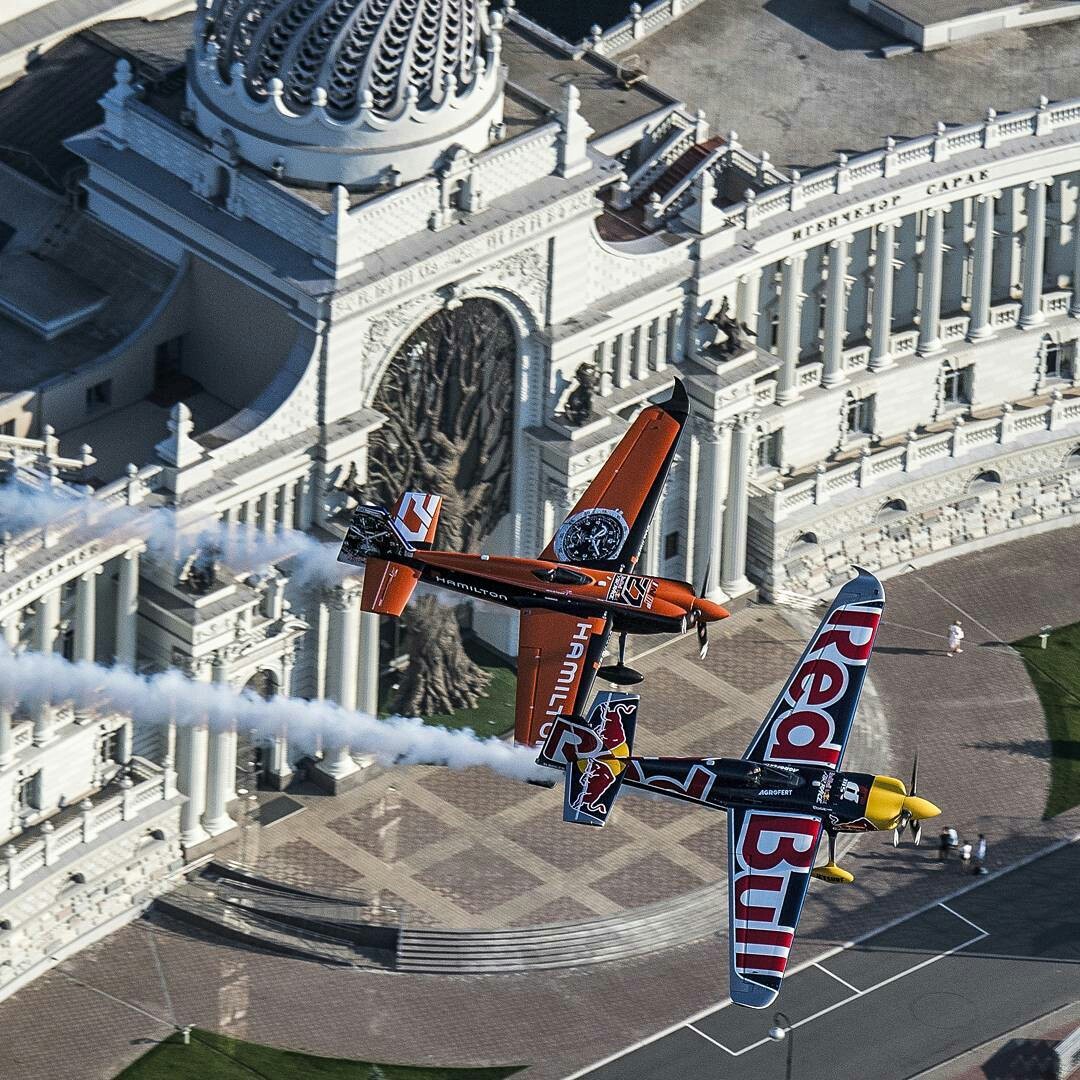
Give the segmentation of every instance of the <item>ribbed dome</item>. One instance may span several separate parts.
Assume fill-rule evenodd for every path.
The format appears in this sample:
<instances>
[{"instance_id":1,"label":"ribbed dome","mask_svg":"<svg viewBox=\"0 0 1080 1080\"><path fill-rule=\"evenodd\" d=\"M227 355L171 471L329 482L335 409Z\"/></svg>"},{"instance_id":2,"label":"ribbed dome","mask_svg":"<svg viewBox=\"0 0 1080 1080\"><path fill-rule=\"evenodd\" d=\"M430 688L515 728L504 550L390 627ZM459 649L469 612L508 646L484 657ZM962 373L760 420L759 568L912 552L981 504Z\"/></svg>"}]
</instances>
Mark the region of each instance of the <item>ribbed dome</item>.
<instances>
[{"instance_id":1,"label":"ribbed dome","mask_svg":"<svg viewBox=\"0 0 1080 1080\"><path fill-rule=\"evenodd\" d=\"M188 97L199 130L210 139L231 146L245 160L285 178L310 183L368 186L409 181L431 172L449 148L459 146L472 153L483 151L502 118L501 15L488 13L488 0L200 0Z\"/></svg>"},{"instance_id":2,"label":"ribbed dome","mask_svg":"<svg viewBox=\"0 0 1080 1080\"><path fill-rule=\"evenodd\" d=\"M243 64L245 86L255 99L269 96L271 79L281 79L285 107L300 114L322 101L317 89L325 90L327 112L340 119L356 114L370 94L370 108L375 116L394 116L400 112L412 87L421 108L433 108L473 81L490 36L485 4L478 0L213 0L203 31L203 43L217 42L219 76L229 82L234 64Z\"/></svg>"}]
</instances>

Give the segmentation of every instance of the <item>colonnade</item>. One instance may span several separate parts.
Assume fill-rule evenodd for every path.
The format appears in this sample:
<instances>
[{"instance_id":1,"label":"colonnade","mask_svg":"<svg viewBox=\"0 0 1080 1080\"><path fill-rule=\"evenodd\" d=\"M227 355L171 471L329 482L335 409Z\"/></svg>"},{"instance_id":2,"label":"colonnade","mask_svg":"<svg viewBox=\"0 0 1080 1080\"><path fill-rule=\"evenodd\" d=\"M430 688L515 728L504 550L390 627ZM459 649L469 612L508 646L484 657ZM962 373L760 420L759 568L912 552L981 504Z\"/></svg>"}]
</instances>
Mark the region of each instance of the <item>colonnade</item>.
<instances>
[{"instance_id":1,"label":"colonnade","mask_svg":"<svg viewBox=\"0 0 1080 1080\"><path fill-rule=\"evenodd\" d=\"M775 352L780 362L775 402L784 406L800 398L797 368L801 360L821 358L820 386L828 388L845 383L844 349L860 340L860 328L866 327L870 371L884 370L893 364L893 332L917 325L916 354L929 355L943 350L942 318L967 315L966 338L972 342L994 335L991 307L1012 297L994 295L994 259L1005 250L999 220L1006 192L998 191L950 202L877 224L864 243L871 256L855 278L851 276L852 252L859 230L790 254L765 268L756 302L775 303ZM1043 301L1047 254L1048 192L1061 178L1036 180L1008 191L1008 213L1023 200L1024 219L1019 248L1021 276L1018 325L1024 330L1046 322ZM1080 204L1072 222L1072 314L1080 316ZM907 317L897 304L897 281L900 270L915 300ZM852 284L861 276L870 297L866 310L852 310ZM804 317L805 300L816 293L822 301L821 327ZM899 233L915 229L907 259L898 258ZM742 304L750 277L742 275L735 290ZM759 320L757 305L748 303L746 313L752 328ZM810 253L820 271L809 284L806 279ZM955 298L963 296L965 308L955 307Z\"/></svg>"},{"instance_id":2,"label":"colonnade","mask_svg":"<svg viewBox=\"0 0 1080 1080\"><path fill-rule=\"evenodd\" d=\"M316 520L314 483L308 473L272 487L224 510L223 519L227 525L245 525L258 529L269 537L285 529L307 530Z\"/></svg>"},{"instance_id":3,"label":"colonnade","mask_svg":"<svg viewBox=\"0 0 1080 1080\"><path fill-rule=\"evenodd\" d=\"M63 589L74 583L74 602L71 659L93 661L98 654L97 643L99 578L108 564L99 564L84 570L72 579L50 585L33 604L8 613L0 623L4 643L9 650L16 651L25 637L33 651L49 653L55 651L62 631L61 616ZM133 547L111 563L117 567L116 611L114 629L114 653L117 662L133 668L136 654L137 630L138 570L141 548ZM45 746L56 738L56 709L45 703L37 708L33 717L32 745ZM14 746L11 709L0 703L0 770L14 763Z\"/></svg>"}]
</instances>

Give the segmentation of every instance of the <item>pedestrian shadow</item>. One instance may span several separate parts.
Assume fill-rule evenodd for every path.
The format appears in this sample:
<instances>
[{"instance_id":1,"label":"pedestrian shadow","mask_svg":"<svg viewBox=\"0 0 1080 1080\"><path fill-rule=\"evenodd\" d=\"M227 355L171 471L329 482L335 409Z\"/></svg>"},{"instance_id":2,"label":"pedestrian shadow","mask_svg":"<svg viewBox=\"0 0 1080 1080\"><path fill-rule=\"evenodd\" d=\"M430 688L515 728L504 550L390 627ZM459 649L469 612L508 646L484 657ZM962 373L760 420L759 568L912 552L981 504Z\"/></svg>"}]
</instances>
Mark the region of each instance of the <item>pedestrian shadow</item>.
<instances>
[{"instance_id":1,"label":"pedestrian shadow","mask_svg":"<svg viewBox=\"0 0 1080 1080\"><path fill-rule=\"evenodd\" d=\"M938 648L927 648L879 645L875 647L875 652L879 654L902 655L909 655L946 656L946 650Z\"/></svg>"}]
</instances>

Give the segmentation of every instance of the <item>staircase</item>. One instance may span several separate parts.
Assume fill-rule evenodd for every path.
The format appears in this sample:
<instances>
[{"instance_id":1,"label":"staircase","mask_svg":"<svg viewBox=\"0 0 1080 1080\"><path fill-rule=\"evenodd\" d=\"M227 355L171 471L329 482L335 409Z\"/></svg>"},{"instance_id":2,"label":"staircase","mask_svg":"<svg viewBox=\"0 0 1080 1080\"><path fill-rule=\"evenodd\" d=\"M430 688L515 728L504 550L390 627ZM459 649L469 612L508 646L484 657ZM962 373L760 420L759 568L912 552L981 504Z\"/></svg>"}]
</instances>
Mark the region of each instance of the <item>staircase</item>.
<instances>
[{"instance_id":1,"label":"staircase","mask_svg":"<svg viewBox=\"0 0 1080 1080\"><path fill-rule=\"evenodd\" d=\"M317 893L264 878L233 864L210 862L182 886L155 901L155 910L187 925L275 953L344 966L392 970L399 931L397 926L372 922L372 910L353 897L330 893Z\"/></svg>"},{"instance_id":2,"label":"staircase","mask_svg":"<svg viewBox=\"0 0 1080 1080\"><path fill-rule=\"evenodd\" d=\"M671 164L645 194L646 199L653 193L658 194L662 200L700 164L725 142L721 136L715 136L702 143L693 145Z\"/></svg>"}]
</instances>

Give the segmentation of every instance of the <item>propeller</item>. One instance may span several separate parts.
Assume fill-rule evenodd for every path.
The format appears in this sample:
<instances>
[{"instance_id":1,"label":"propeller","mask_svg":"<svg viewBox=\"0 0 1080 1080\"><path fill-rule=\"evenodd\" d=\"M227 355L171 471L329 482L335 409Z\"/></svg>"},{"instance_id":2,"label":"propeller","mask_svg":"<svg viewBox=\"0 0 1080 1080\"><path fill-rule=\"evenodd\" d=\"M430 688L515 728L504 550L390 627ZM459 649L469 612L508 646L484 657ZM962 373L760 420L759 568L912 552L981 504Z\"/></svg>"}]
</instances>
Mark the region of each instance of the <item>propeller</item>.
<instances>
[{"instance_id":1,"label":"propeller","mask_svg":"<svg viewBox=\"0 0 1080 1080\"><path fill-rule=\"evenodd\" d=\"M916 846L920 845L922 832L922 820L940 815L940 810L935 804L917 796L918 755L914 760L909 794L904 797L898 822L893 831L893 845L898 846L901 833L906 826L911 828L913 841Z\"/></svg>"},{"instance_id":2,"label":"propeller","mask_svg":"<svg viewBox=\"0 0 1080 1080\"><path fill-rule=\"evenodd\" d=\"M913 841L916 847L920 844L922 832L922 822L920 818L913 815L911 826ZM917 784L918 756L916 754L914 759L910 789L909 793L910 797L915 797L917 793Z\"/></svg>"},{"instance_id":3,"label":"propeller","mask_svg":"<svg viewBox=\"0 0 1080 1080\"><path fill-rule=\"evenodd\" d=\"M699 646L699 658L704 660L708 652L708 623L703 619L699 618L697 624L697 635ZM708 592L711 566L711 557L706 566L701 587L698 593L699 597L705 598Z\"/></svg>"}]
</instances>

